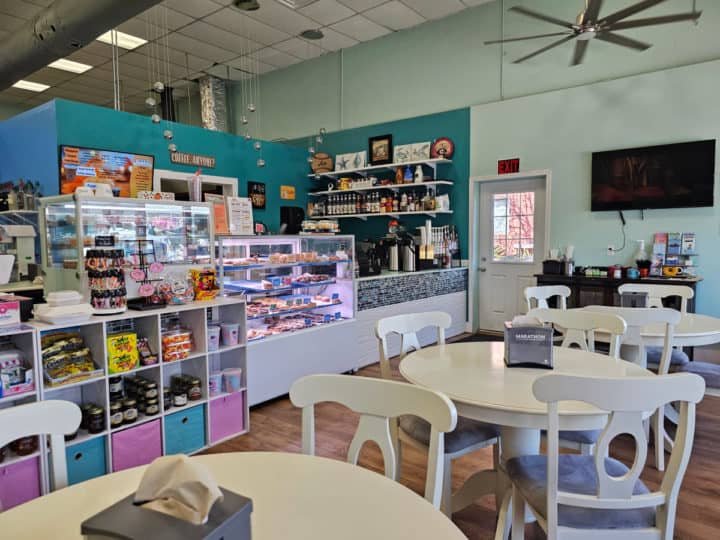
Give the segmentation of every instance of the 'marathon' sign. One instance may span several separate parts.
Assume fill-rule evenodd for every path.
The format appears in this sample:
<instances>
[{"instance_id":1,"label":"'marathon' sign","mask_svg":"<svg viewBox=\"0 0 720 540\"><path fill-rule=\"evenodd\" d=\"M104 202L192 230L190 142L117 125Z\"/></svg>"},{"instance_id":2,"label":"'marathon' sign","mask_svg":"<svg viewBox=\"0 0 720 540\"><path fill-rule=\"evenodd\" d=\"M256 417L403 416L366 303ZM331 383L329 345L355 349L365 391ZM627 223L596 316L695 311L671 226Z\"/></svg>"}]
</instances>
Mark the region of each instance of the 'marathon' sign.
<instances>
[{"instance_id":1,"label":"'marathon' sign","mask_svg":"<svg viewBox=\"0 0 720 540\"><path fill-rule=\"evenodd\" d=\"M206 168L215 168L216 159L214 157L182 152L171 152L170 154L171 162L184 165L196 166Z\"/></svg>"}]
</instances>

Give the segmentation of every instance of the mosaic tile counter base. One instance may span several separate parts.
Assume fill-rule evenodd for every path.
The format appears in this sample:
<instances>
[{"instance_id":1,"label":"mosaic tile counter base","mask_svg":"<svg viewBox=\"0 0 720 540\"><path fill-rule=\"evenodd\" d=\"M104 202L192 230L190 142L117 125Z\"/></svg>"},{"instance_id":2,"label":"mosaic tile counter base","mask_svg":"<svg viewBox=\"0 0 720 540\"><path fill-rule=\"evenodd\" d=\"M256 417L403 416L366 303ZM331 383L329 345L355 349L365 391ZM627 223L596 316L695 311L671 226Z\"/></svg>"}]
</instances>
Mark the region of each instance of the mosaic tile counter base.
<instances>
[{"instance_id":1,"label":"mosaic tile counter base","mask_svg":"<svg viewBox=\"0 0 720 540\"><path fill-rule=\"evenodd\" d=\"M466 291L468 278L467 268L459 268L455 270L417 274L409 273L405 275L362 281L358 281L358 311L362 311L400 303L413 301L436 296Z\"/></svg>"}]
</instances>

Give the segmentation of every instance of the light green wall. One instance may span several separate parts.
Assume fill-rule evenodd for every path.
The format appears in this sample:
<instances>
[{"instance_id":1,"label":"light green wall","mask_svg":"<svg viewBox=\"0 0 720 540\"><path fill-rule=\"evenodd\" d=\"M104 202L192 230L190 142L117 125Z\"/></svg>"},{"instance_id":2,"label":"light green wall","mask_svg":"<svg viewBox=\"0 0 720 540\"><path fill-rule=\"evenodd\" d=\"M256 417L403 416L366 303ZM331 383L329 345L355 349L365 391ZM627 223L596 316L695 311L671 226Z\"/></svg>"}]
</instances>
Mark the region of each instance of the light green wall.
<instances>
[{"instance_id":1,"label":"light green wall","mask_svg":"<svg viewBox=\"0 0 720 540\"><path fill-rule=\"evenodd\" d=\"M717 89L720 84L720 60L706 63L473 107L471 111L471 176L495 174L497 160L511 156L520 158L521 171L550 169L552 176L551 247L574 245L578 265L631 264L636 238L650 242L654 232L697 232L700 273L706 279L699 287L698 311L720 316L720 260L719 197L716 184L714 208L653 210L645 211L643 220L639 211L626 211L628 247L619 255L610 258L606 253L607 244L621 245L622 239L619 219L616 212L590 212L591 154L595 151L704 139L717 139L720 135L720 109L717 105Z\"/></svg>"},{"instance_id":2,"label":"light green wall","mask_svg":"<svg viewBox=\"0 0 720 540\"><path fill-rule=\"evenodd\" d=\"M484 46L482 41L506 37L553 32L559 28L506 11L513 5L522 4L566 20L572 20L584 2L580 0L498 0L462 12L453 16L392 34L348 49L267 74L261 79L262 139L300 138L322 127L334 131L449 110L526 95L671 68L720 58L720 40L716 37L720 22L720 2L716 0L697 0L698 9L704 10L699 26L687 23L627 31L626 35L654 44L652 48L642 53L598 41L591 42L585 65L569 68L572 46L568 44L520 65L512 64L513 60L551 42L554 37L531 42ZM643 17L690 11L692 0L669 0L663 4L646 11ZM607 14L628 5L628 0L605 0L602 14Z\"/></svg>"}]
</instances>

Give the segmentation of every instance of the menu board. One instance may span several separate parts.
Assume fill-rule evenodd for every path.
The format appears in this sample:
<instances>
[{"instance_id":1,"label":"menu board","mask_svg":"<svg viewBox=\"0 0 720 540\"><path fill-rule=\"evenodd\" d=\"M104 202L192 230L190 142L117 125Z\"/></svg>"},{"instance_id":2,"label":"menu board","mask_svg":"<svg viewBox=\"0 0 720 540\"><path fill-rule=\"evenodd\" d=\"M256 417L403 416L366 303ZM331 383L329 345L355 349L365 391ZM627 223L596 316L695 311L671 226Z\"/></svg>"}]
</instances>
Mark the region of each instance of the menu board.
<instances>
[{"instance_id":1,"label":"menu board","mask_svg":"<svg viewBox=\"0 0 720 540\"><path fill-rule=\"evenodd\" d=\"M73 194L77 187L89 184L109 184L116 197L137 197L139 192L146 191L152 191L154 162L153 156L68 146L60 146L60 194Z\"/></svg>"}]
</instances>

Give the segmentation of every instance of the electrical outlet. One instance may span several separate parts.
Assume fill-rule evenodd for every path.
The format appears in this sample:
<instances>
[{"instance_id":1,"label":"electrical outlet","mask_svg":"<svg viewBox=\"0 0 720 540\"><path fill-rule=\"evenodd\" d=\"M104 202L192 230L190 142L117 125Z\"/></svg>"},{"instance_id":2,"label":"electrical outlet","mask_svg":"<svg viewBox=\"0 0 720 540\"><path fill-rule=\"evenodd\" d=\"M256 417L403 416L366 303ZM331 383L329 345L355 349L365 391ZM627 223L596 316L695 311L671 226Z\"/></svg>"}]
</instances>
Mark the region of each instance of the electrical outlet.
<instances>
[{"instance_id":1,"label":"electrical outlet","mask_svg":"<svg viewBox=\"0 0 720 540\"><path fill-rule=\"evenodd\" d=\"M607 248L607 255L609 256L613 256L615 255L615 251L614 244L609 244Z\"/></svg>"}]
</instances>

